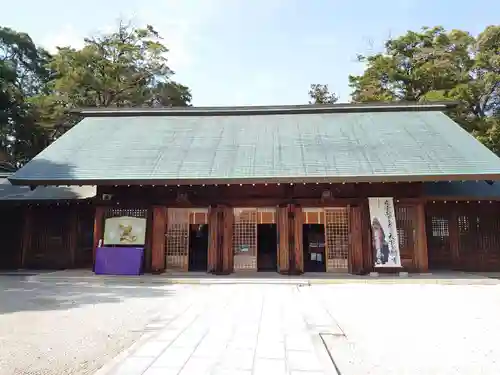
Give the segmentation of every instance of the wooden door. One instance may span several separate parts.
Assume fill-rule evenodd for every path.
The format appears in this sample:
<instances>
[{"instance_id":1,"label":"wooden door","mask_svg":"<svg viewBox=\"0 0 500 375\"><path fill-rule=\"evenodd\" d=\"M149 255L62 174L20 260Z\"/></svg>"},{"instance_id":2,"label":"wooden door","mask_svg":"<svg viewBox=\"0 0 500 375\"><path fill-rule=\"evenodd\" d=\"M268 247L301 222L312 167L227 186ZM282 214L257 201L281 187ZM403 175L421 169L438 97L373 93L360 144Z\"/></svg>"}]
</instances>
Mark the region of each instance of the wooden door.
<instances>
[{"instance_id":1,"label":"wooden door","mask_svg":"<svg viewBox=\"0 0 500 375\"><path fill-rule=\"evenodd\" d=\"M166 253L166 266L167 270L187 271L188 267L189 234L189 210L182 208L168 208L167 220L166 245L165 251Z\"/></svg>"},{"instance_id":2,"label":"wooden door","mask_svg":"<svg viewBox=\"0 0 500 375\"><path fill-rule=\"evenodd\" d=\"M401 265L407 270L415 270L416 266L414 257L415 257L417 226L416 206L413 204L403 204L395 203L395 212L396 224L401 261Z\"/></svg>"},{"instance_id":3,"label":"wooden door","mask_svg":"<svg viewBox=\"0 0 500 375\"><path fill-rule=\"evenodd\" d=\"M344 207L333 207L325 208L325 233L327 252L327 272L348 272L349 244L350 235L349 222L349 206Z\"/></svg>"},{"instance_id":4,"label":"wooden door","mask_svg":"<svg viewBox=\"0 0 500 375\"><path fill-rule=\"evenodd\" d=\"M364 268L363 253L363 241L362 218L362 206L355 206L350 208L349 217L349 266L348 264L349 273L354 274L359 274L363 273Z\"/></svg>"},{"instance_id":5,"label":"wooden door","mask_svg":"<svg viewBox=\"0 0 500 375\"><path fill-rule=\"evenodd\" d=\"M232 245L233 243L234 265L234 271L253 270L257 270L257 208L234 208L233 212L234 212L233 236Z\"/></svg>"}]
</instances>

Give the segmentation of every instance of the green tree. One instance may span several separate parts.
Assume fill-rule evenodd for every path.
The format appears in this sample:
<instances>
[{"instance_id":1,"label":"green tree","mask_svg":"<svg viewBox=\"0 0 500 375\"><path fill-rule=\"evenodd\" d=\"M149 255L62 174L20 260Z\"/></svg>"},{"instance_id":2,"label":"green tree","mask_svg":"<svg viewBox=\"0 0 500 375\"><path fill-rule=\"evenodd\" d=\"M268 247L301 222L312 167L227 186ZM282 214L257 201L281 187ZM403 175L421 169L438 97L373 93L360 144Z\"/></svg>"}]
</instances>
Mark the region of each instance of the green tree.
<instances>
[{"instance_id":1,"label":"green tree","mask_svg":"<svg viewBox=\"0 0 500 375\"><path fill-rule=\"evenodd\" d=\"M127 24L120 23L118 29L114 32L85 39L84 47L80 49L65 47L58 48L58 53L54 55L48 66L54 76L48 84L50 95L41 95L35 99L37 105L40 122L48 126L55 126L58 131L57 135L75 123L77 119L68 114L69 109L81 107L137 107L160 106L190 106L191 96L190 89L170 79L174 73L168 66L167 54L168 50L153 27L137 28Z\"/></svg>"},{"instance_id":2,"label":"green tree","mask_svg":"<svg viewBox=\"0 0 500 375\"><path fill-rule=\"evenodd\" d=\"M158 33L150 26L139 28L120 23L114 32L85 39L83 48L60 47L54 57L36 46L29 35L6 28L0 28L0 162L7 162L18 168L79 120L68 110L79 107L123 107L190 106L191 96L189 88L171 79L174 73L169 67L167 57L168 50Z\"/></svg>"},{"instance_id":3,"label":"green tree","mask_svg":"<svg viewBox=\"0 0 500 375\"><path fill-rule=\"evenodd\" d=\"M429 92L442 90L446 91L461 83L467 82L469 73L474 61L469 54L475 39L466 32L455 30L448 32L441 27L433 28L423 28L421 32L410 31L401 37L389 40L385 44L385 51L371 56L358 56L359 61L365 63L367 67L362 75L349 77L350 85L353 89L352 98L354 102L380 101L415 101L422 100Z\"/></svg>"},{"instance_id":4,"label":"green tree","mask_svg":"<svg viewBox=\"0 0 500 375\"><path fill-rule=\"evenodd\" d=\"M410 31L404 35L387 41L383 52L368 56L359 56L359 60L367 65L363 75L349 77L353 102L388 101L433 101L451 100L458 101L459 105L448 114L496 153L500 153L500 131L499 127L500 105L500 26L489 26L476 38L464 31L458 30L446 31L443 27L425 28L418 32Z\"/></svg>"},{"instance_id":5,"label":"green tree","mask_svg":"<svg viewBox=\"0 0 500 375\"><path fill-rule=\"evenodd\" d=\"M18 32L8 28L0 27L0 160L13 166L18 167L35 155L45 147L48 141L48 133L36 123L33 107L30 100L44 91L46 83L49 78L49 73L45 66L50 56L42 49L38 48L27 34Z\"/></svg>"},{"instance_id":6,"label":"green tree","mask_svg":"<svg viewBox=\"0 0 500 375\"><path fill-rule=\"evenodd\" d=\"M461 114L462 122L472 128L473 133L476 137L493 151L500 156L500 26L489 26L477 38L474 50L475 63L471 74L472 78L468 85L463 85L455 89L454 96L461 100Z\"/></svg>"},{"instance_id":7,"label":"green tree","mask_svg":"<svg viewBox=\"0 0 500 375\"><path fill-rule=\"evenodd\" d=\"M332 104L336 103L339 98L335 93L331 92L327 85L317 84L319 83L313 83L309 89L309 104Z\"/></svg>"},{"instance_id":8,"label":"green tree","mask_svg":"<svg viewBox=\"0 0 500 375\"><path fill-rule=\"evenodd\" d=\"M338 98L336 94L329 91L329 87L325 84L311 84L310 89L308 93L310 98L309 104L333 104L337 102Z\"/></svg>"}]
</instances>

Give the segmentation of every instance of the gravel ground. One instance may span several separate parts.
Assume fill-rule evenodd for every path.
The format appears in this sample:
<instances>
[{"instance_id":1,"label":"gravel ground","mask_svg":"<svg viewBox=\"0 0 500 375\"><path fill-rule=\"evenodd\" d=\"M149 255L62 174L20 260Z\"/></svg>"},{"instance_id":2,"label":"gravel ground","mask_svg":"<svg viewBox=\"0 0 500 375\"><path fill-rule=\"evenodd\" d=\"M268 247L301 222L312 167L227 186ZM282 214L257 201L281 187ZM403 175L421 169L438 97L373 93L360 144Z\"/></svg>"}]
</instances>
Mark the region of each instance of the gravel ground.
<instances>
[{"instance_id":1,"label":"gravel ground","mask_svg":"<svg viewBox=\"0 0 500 375\"><path fill-rule=\"evenodd\" d=\"M394 285L354 285L314 286L313 290L316 297L335 319L345 333L347 338L329 337L327 344L340 369L342 374L413 375L421 374L438 375L500 375L500 285Z\"/></svg>"},{"instance_id":2,"label":"gravel ground","mask_svg":"<svg viewBox=\"0 0 500 375\"><path fill-rule=\"evenodd\" d=\"M226 300L233 308L225 308L221 327L229 326L245 330L240 324L244 311L259 311L259 303L265 302L258 332L266 332L281 325L283 331L295 331L299 322L296 318L301 314L302 324L313 334L331 332L323 339L342 374L401 375L425 374L448 375L500 375L500 281L490 279L482 285L477 283L448 285L438 284L347 284L303 286L287 285L176 285L167 286L97 281L92 283L85 282L27 281L20 277L0 276L0 375L61 375L65 374L90 375L139 338L145 330L153 329L161 321L174 328L196 318L199 324L209 322L217 301ZM276 310L295 315L283 318Z\"/></svg>"},{"instance_id":3,"label":"gravel ground","mask_svg":"<svg viewBox=\"0 0 500 375\"><path fill-rule=\"evenodd\" d=\"M91 374L124 349L128 347L143 334L146 325L158 315L176 315L188 306L193 299L191 293L197 293L196 287L176 286L150 286L53 282L41 282L27 281L21 277L7 276L0 276L0 374L31 375L82 375Z\"/></svg>"}]
</instances>

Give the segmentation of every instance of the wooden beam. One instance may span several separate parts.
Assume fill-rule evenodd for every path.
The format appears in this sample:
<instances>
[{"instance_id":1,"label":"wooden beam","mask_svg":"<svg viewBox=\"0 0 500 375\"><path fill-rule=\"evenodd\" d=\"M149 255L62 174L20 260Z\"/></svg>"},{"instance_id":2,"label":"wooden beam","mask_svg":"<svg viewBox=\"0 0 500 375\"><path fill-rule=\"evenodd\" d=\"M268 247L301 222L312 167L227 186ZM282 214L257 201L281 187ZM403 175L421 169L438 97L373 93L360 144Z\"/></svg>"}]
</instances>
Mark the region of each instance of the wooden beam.
<instances>
[{"instance_id":1,"label":"wooden beam","mask_svg":"<svg viewBox=\"0 0 500 375\"><path fill-rule=\"evenodd\" d=\"M363 199L361 206L362 236L363 246L362 250L363 254L363 273L367 273L372 271L374 267L371 227L368 199Z\"/></svg>"},{"instance_id":2,"label":"wooden beam","mask_svg":"<svg viewBox=\"0 0 500 375\"><path fill-rule=\"evenodd\" d=\"M414 256L414 261L416 268L416 272L428 272L428 257L427 240L425 220L425 208L424 203L419 203L421 204L416 205L416 217L415 240L416 240Z\"/></svg>"},{"instance_id":3,"label":"wooden beam","mask_svg":"<svg viewBox=\"0 0 500 375\"><path fill-rule=\"evenodd\" d=\"M27 254L29 253L31 246L31 242L33 226L33 212L31 207L27 207L24 212L25 217L24 218L24 222L22 238L21 266L21 268L25 268L26 264Z\"/></svg>"},{"instance_id":4,"label":"wooden beam","mask_svg":"<svg viewBox=\"0 0 500 375\"><path fill-rule=\"evenodd\" d=\"M95 266L96 254L96 249L98 248L100 240L104 239L103 238L104 232L104 219L105 207L98 206L95 210L94 219L93 243L93 263Z\"/></svg>"},{"instance_id":5,"label":"wooden beam","mask_svg":"<svg viewBox=\"0 0 500 375\"><path fill-rule=\"evenodd\" d=\"M293 224L294 234L294 245L293 249L294 253L294 273L304 273L303 244L303 229L304 217L302 209L300 206L295 205L292 207L294 226Z\"/></svg>"},{"instance_id":6,"label":"wooden beam","mask_svg":"<svg viewBox=\"0 0 500 375\"><path fill-rule=\"evenodd\" d=\"M166 207L162 206L154 206L153 209L152 231L151 258L151 271L154 273L160 273L164 272L166 267L165 250L165 243L166 237L165 237L167 225L167 211Z\"/></svg>"},{"instance_id":7,"label":"wooden beam","mask_svg":"<svg viewBox=\"0 0 500 375\"><path fill-rule=\"evenodd\" d=\"M217 271L217 259L219 244L219 227L218 216L219 208L211 206L209 209L208 218L209 237L208 252L208 266L207 272L213 273Z\"/></svg>"},{"instance_id":8,"label":"wooden beam","mask_svg":"<svg viewBox=\"0 0 500 375\"><path fill-rule=\"evenodd\" d=\"M362 219L362 207L358 206L351 206L349 214L350 224L350 243L349 250L348 265L349 273L354 274L361 274L364 268L363 259L363 242Z\"/></svg>"},{"instance_id":9,"label":"wooden beam","mask_svg":"<svg viewBox=\"0 0 500 375\"><path fill-rule=\"evenodd\" d=\"M284 274L289 271L289 248L290 250L289 241L289 237L288 212L288 206L277 207L277 219L278 241L278 258L278 272Z\"/></svg>"},{"instance_id":10,"label":"wooden beam","mask_svg":"<svg viewBox=\"0 0 500 375\"><path fill-rule=\"evenodd\" d=\"M452 268L460 268L460 237L458 221L458 207L455 205L449 205L450 208L448 228L449 232L449 237L450 255L451 259L449 259Z\"/></svg>"},{"instance_id":11,"label":"wooden beam","mask_svg":"<svg viewBox=\"0 0 500 375\"><path fill-rule=\"evenodd\" d=\"M222 273L232 273L234 269L234 263L233 240L233 234L234 212L232 207L223 207L223 233L222 256Z\"/></svg>"},{"instance_id":12,"label":"wooden beam","mask_svg":"<svg viewBox=\"0 0 500 375\"><path fill-rule=\"evenodd\" d=\"M146 222L145 239L143 257L142 272L152 272L151 265L152 267L152 257L153 235L153 209L149 207L146 211Z\"/></svg>"}]
</instances>

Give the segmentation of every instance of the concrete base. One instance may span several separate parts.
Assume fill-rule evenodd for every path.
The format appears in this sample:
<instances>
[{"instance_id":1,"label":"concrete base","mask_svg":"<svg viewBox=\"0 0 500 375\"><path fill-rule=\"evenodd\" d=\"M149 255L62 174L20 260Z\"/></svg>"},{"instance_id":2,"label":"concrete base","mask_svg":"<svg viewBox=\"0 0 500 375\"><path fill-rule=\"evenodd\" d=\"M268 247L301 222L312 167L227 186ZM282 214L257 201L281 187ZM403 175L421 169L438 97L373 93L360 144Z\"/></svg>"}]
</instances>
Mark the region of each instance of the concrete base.
<instances>
[{"instance_id":1,"label":"concrete base","mask_svg":"<svg viewBox=\"0 0 500 375\"><path fill-rule=\"evenodd\" d=\"M409 276L408 272L399 272L399 277L407 277Z\"/></svg>"},{"instance_id":2,"label":"concrete base","mask_svg":"<svg viewBox=\"0 0 500 375\"><path fill-rule=\"evenodd\" d=\"M379 273L377 272L370 272L369 276L372 277L378 277L379 275Z\"/></svg>"}]
</instances>

